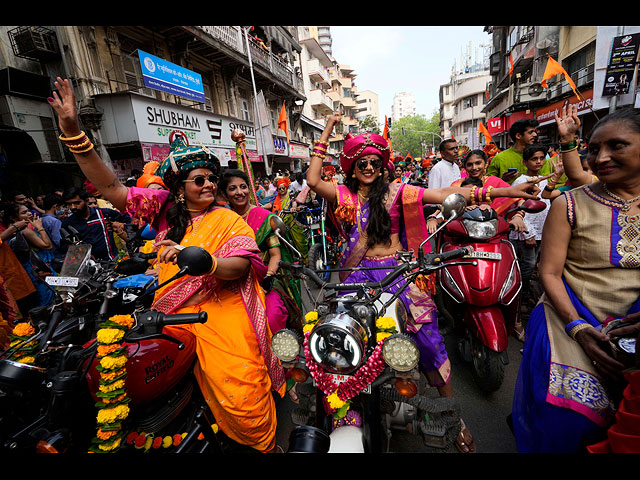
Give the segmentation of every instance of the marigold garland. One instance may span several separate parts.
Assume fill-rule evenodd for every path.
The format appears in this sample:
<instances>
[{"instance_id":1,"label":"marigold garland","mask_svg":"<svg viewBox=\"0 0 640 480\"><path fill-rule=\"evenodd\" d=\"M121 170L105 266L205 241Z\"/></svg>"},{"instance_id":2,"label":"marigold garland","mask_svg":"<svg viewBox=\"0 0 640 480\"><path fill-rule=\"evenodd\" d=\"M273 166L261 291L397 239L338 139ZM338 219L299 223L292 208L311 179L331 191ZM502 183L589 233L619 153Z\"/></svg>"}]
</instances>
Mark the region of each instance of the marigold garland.
<instances>
[{"instance_id":1,"label":"marigold garland","mask_svg":"<svg viewBox=\"0 0 640 480\"><path fill-rule=\"evenodd\" d=\"M35 328L27 322L22 322L15 325L12 332L9 336L9 348L10 348L20 345L19 349L14 354L14 361L21 363L32 364L35 360L34 353L38 346L38 341L27 342L27 340L35 334Z\"/></svg>"},{"instance_id":2,"label":"marigold garland","mask_svg":"<svg viewBox=\"0 0 640 480\"><path fill-rule=\"evenodd\" d=\"M96 339L98 345L96 357L99 362L97 369L100 374L99 388L96 396L101 400L95 404L98 409L96 418L97 426L97 431L90 448L90 452L116 452L122 444L122 422L129 416L129 398L126 393L125 385L127 356L123 341L126 331L133 326L134 320L130 315L115 315L100 324Z\"/></svg>"}]
</instances>

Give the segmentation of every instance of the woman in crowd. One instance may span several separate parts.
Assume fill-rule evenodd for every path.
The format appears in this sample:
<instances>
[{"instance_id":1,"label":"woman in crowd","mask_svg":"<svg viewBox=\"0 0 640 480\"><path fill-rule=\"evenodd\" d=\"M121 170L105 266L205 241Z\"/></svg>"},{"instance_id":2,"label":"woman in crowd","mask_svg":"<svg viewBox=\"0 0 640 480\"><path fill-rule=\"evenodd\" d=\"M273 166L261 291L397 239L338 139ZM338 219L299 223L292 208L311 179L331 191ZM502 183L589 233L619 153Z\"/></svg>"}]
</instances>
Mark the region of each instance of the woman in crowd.
<instances>
[{"instance_id":1,"label":"woman in crowd","mask_svg":"<svg viewBox=\"0 0 640 480\"><path fill-rule=\"evenodd\" d=\"M53 298L53 293L49 287L44 283L44 279L35 272L31 257L32 252L39 256L48 266L53 258L53 245L42 224L41 218L34 215L25 205L15 204L9 204L5 211L5 215L8 220L13 223L20 222L26 222L26 227L18 232L9 242L13 251L32 281L36 289L38 297L38 305L45 306L49 304Z\"/></svg>"},{"instance_id":2,"label":"woman in crowd","mask_svg":"<svg viewBox=\"0 0 640 480\"><path fill-rule=\"evenodd\" d=\"M586 446L601 439L613 419L616 399L620 393L623 366L606 347L609 339L621 334L621 329L602 334L602 326L612 319L625 317L638 311L640 284L640 222L640 114L638 110L621 109L601 119L593 128L587 154L589 165L600 180L566 192L553 201L544 227L541 251L540 277L545 294L530 316L523 357L514 394L513 421L518 450L522 452L574 453L584 451ZM562 160L578 155L574 134L581 125L576 110L564 108L557 121ZM640 326L635 315L631 319L636 338Z\"/></svg>"},{"instance_id":3,"label":"woman in crowd","mask_svg":"<svg viewBox=\"0 0 640 480\"><path fill-rule=\"evenodd\" d=\"M279 239L275 234L271 220L275 215L267 210L251 204L250 199L249 179L246 173L239 170L226 170L222 176L219 187L225 194L232 209L246 221L255 233L257 243L262 253L263 259L266 265L266 272L263 284L268 292L266 296L266 309L271 331L275 332L287 326L301 328L301 310L302 304L299 285L291 279L287 279L284 275L278 275L280 260L291 263L294 259L286 246L281 244ZM291 321L287 322L290 317Z\"/></svg>"},{"instance_id":4,"label":"woman in crowd","mask_svg":"<svg viewBox=\"0 0 640 480\"><path fill-rule=\"evenodd\" d=\"M205 147L189 147L180 136L174 140L169 156L155 172L170 190L161 190L124 186L105 165L79 127L75 98L69 81L58 78L53 96L49 101L58 116L62 139L72 152L83 172L115 207L130 214L141 224L151 224L158 233L157 241L160 283L172 277L179 269L176 263L177 254L184 247L195 245L205 249L213 256L213 267L209 273L198 277L185 276L157 291L152 308L165 313L188 313L204 311L208 314L208 322L170 328L183 328L192 332L197 340L198 361L194 374L221 431L235 442L261 452L271 451L275 446L276 412L272 390L284 393L284 373L270 349L270 335L264 305L264 297L257 275L264 267L253 231L234 211L215 206L219 165L217 158Z\"/></svg>"},{"instance_id":5,"label":"woman in crowd","mask_svg":"<svg viewBox=\"0 0 640 480\"><path fill-rule=\"evenodd\" d=\"M388 142L380 135L366 133L355 137L347 135L340 159L342 168L346 175L345 184L336 186L321 180L322 160L325 154L328 139L335 125L341 121L341 114L334 114L328 120L320 139L315 145L307 175L308 185L334 208L336 217L345 224L347 242L342 267L392 267L396 266L395 253L399 250L412 249L416 251L427 235L426 225L422 208L422 204L441 204L450 193L461 193L468 201L470 197L470 188L423 189L402 183L387 183L384 179L383 170L388 164L390 155ZM436 307L430 295L430 289L411 284L401 297L406 309L410 313L406 332L414 338L419 346L421 367L430 383L438 388L442 396L453 396L450 381L450 362L447 356L443 338L437 328ZM361 270L353 272L340 272L341 282L353 282L379 281L389 272L384 270ZM534 184L525 186L494 189L491 196L532 197L527 191L538 191ZM464 423L455 445L464 453L476 451L473 439ZM388 290L395 291L402 285L398 284Z\"/></svg>"}]
</instances>

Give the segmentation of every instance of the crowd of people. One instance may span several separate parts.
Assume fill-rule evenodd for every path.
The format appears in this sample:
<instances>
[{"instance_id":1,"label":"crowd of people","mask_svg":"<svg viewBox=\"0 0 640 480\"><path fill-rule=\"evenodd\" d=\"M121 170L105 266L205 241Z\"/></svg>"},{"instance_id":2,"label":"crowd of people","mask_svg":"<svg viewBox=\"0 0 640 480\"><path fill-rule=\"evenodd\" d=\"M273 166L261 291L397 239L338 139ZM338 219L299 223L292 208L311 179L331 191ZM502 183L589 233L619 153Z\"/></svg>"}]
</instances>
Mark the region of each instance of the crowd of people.
<instances>
[{"instance_id":1,"label":"crowd of people","mask_svg":"<svg viewBox=\"0 0 640 480\"><path fill-rule=\"evenodd\" d=\"M176 256L183 247L196 244L213 255L213 270L196 280L184 278L158 290L152 308L167 313L207 312L212 322L178 327L190 330L197 339L198 366L195 375L222 432L233 441L261 452L274 451L277 420L273 393L296 400L295 388L270 350L269 341L274 331L301 323L302 297L299 283L279 273L279 260L291 260L293 254L274 233L273 216L279 216L288 226L288 239L304 258L309 248L297 212L324 199L347 238L341 268L395 266L397 250L414 249L444 220L438 210L425 219L423 205L439 205L451 192L463 195L472 208L491 208L501 215L528 199L541 199L547 206L542 212L510 215L510 240L516 252L522 276L522 321L516 325L515 337L523 343L523 354L513 404L513 429L519 452L620 451L620 435L638 434L629 418L637 418L638 384L637 365L625 365L606 347L620 337L639 337L640 238L640 113L633 109L618 110L599 121L587 139L579 138L580 120L574 106L565 107L556 118L558 145L541 144L535 119L516 121L508 131L513 145L501 152L494 143L473 151L450 138L441 143L438 154L422 159L394 156L386 139L376 134L346 135L338 166L324 164L329 137L342 117L337 113L329 117L320 140L315 143L308 169L296 172L280 171L252 182L245 171L221 167L217 158L204 146L189 146L180 136L173 141L169 158L161 163L151 162L124 183L103 163L78 123L75 97L68 81L59 79L50 102L58 116L62 140L74 155L87 180L83 185L31 198L29 192L15 191L3 197L0 213L0 304L6 343L7 327L28 319L29 309L51 302L51 290L44 285L40 259L54 276L66 253L69 229L91 246L95 258L111 262L127 254L127 225L151 225L158 234L154 243L158 256L157 276L160 283L177 273ZM451 366L439 326L433 279L421 285L410 285L400 297L410 315L406 330L420 348L420 370L442 396L452 397ZM338 274L343 282L380 281L385 270L365 269ZM476 452L475 438L463 422L455 445L461 453ZM485 202L473 202L474 189L492 192ZM625 320L621 327L605 328L613 320Z\"/></svg>"}]
</instances>

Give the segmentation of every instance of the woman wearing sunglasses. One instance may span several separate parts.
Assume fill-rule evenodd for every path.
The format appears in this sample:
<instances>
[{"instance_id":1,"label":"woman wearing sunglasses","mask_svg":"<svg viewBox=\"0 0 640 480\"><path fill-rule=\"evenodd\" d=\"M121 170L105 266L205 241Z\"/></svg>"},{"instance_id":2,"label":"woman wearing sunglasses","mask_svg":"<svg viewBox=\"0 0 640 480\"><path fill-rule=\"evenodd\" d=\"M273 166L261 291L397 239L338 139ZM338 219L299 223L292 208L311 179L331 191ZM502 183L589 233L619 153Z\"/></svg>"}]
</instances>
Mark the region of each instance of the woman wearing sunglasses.
<instances>
[{"instance_id":1,"label":"woman wearing sunglasses","mask_svg":"<svg viewBox=\"0 0 640 480\"><path fill-rule=\"evenodd\" d=\"M307 175L307 182L311 189L321 196L333 207L336 218L340 220L347 243L342 265L343 268L366 267L393 267L396 263L395 254L398 250L417 249L428 235L422 207L426 204L441 204L450 193L461 193L469 202L471 188L424 189L403 183L386 183L383 168L389 168L390 146L382 136L370 133L355 136L347 135L340 158L341 166L346 175L344 185L335 186L321 179L322 163L330 135L335 125L341 121L341 115L336 113L329 118L320 139L314 146ZM427 279L419 287L412 283L400 297L409 315L406 333L411 335L419 346L421 368L431 385L436 386L442 396L453 396L450 381L450 365L443 338L438 330L436 306L431 297L434 287L433 279ZM389 271L382 270L359 270L352 272L340 272L340 281L347 283L381 281ZM532 193L539 191L533 183L516 187L492 189L490 197L536 198ZM472 435L463 424L455 445L462 453L475 452ZM393 293L399 288L399 284L388 290ZM488 194L485 189L481 194L485 201Z\"/></svg>"},{"instance_id":2,"label":"woman wearing sunglasses","mask_svg":"<svg viewBox=\"0 0 640 480\"><path fill-rule=\"evenodd\" d=\"M284 371L270 351L270 333L266 318L264 293L259 283L266 272L252 229L233 210L216 206L217 177L220 167L218 159L204 146L188 146L180 136L172 142L170 155L155 171L169 190L132 187L126 188L102 161L88 138L79 128L75 98L69 81L58 78L55 91L49 101L58 116L63 141L68 146L85 175L118 210L126 211L142 225L150 224L157 232L159 283L163 282L177 273L176 255L184 247L194 245L205 249L213 256L213 268L209 273L198 277L186 276L163 287L156 292L152 308L165 313L189 313L205 311L209 314L207 323L170 327L164 330L185 329L195 335L198 361L194 374L221 431L234 442L258 451L270 451L275 447L276 412L272 389L284 396L285 386Z\"/></svg>"}]
</instances>

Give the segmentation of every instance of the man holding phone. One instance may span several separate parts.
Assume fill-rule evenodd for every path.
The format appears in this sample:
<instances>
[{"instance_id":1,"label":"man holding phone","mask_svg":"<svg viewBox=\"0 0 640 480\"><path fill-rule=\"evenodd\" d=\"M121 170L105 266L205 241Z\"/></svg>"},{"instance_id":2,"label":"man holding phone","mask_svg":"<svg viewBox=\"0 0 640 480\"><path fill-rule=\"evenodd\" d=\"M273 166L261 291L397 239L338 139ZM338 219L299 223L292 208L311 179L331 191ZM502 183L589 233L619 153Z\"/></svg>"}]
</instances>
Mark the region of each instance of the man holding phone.
<instances>
[{"instance_id":1,"label":"man holding phone","mask_svg":"<svg viewBox=\"0 0 640 480\"><path fill-rule=\"evenodd\" d=\"M509 130L509 135L514 143L511 147L495 155L490 164L487 170L487 175L492 175L501 178L507 183L512 184L515 179L522 174L526 173L527 169L523 162L523 152L526 147L537 142L538 134L537 128L540 123L534 119L522 119L513 123ZM548 158L539 173L540 177L546 175L553 173L553 165Z\"/></svg>"}]
</instances>

